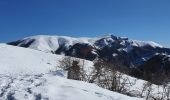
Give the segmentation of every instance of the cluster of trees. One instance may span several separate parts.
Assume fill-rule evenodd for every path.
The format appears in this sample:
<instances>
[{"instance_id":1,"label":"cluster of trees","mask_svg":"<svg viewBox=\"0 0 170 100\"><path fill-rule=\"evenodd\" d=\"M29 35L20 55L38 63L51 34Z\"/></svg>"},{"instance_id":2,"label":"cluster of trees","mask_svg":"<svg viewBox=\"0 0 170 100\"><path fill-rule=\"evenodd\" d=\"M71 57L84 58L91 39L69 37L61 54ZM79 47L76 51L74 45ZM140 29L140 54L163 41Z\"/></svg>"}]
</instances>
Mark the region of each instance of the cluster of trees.
<instances>
[{"instance_id":1,"label":"cluster of trees","mask_svg":"<svg viewBox=\"0 0 170 100\"><path fill-rule=\"evenodd\" d=\"M69 57L66 57L60 61L60 62L59 66L56 66L63 69L67 71L67 78L70 79L78 80L85 81L85 76L84 65L84 61L83 64L80 64L80 59L72 58L68 56Z\"/></svg>"},{"instance_id":2,"label":"cluster of trees","mask_svg":"<svg viewBox=\"0 0 170 100\"><path fill-rule=\"evenodd\" d=\"M85 68L85 61L83 60L78 59L69 57L66 57L60 61L59 67L65 70L67 70L67 78L70 79L85 81L90 83L94 83L101 87L109 90L114 91L131 96L135 96L144 98L145 96L146 100L170 100L170 86L166 85L168 84L166 82L162 87L158 85L158 90L157 95L156 97L154 93L153 95L153 84L149 82L144 83L142 88L139 92L135 94L134 91L131 90L131 87L136 84L137 78L136 80L132 80L127 76L122 73L118 72L121 70L124 70L124 73L128 74L128 69L126 72L126 69L121 69L124 68L122 64L118 62L114 63L115 62L109 63L101 59L98 59L94 60L94 66L92 70L87 74L87 71L83 68ZM160 91L159 89L160 88Z\"/></svg>"},{"instance_id":3,"label":"cluster of trees","mask_svg":"<svg viewBox=\"0 0 170 100\"><path fill-rule=\"evenodd\" d=\"M123 74L123 73L118 72L119 68L123 68L121 64L117 62L115 63L109 63L101 59L98 59L94 61L94 65L93 74L91 80L91 82L95 83L99 86L109 90L118 92L124 94L131 95L129 94L130 92L130 86L134 85L135 83L135 81L133 82L132 83L128 77L124 77ZM121 67L118 67L119 66Z\"/></svg>"},{"instance_id":4,"label":"cluster of trees","mask_svg":"<svg viewBox=\"0 0 170 100\"><path fill-rule=\"evenodd\" d=\"M167 83L163 85L157 85L157 87L153 86L155 84L153 84L149 82L145 82L142 87L142 89L139 95L139 97L146 98L146 100L170 100L170 85L169 87ZM158 91L153 91L156 90ZM157 89L154 89L155 88Z\"/></svg>"},{"instance_id":5,"label":"cluster of trees","mask_svg":"<svg viewBox=\"0 0 170 100\"><path fill-rule=\"evenodd\" d=\"M84 68L84 60L80 61L80 59L73 58L69 57L66 57L60 61L59 67L65 70L67 70L67 78L70 79L85 81L90 83L94 83L103 88L108 89L112 91L117 91L117 92L125 94L130 95L129 92L130 92L130 87L135 84L135 82L131 82L128 77L123 77L123 74L117 71L117 66L116 66L111 63L107 63L101 59L96 59L94 62L94 66L91 71L87 74L86 70ZM81 65L80 63L81 61ZM128 86L129 88L127 88Z\"/></svg>"}]
</instances>

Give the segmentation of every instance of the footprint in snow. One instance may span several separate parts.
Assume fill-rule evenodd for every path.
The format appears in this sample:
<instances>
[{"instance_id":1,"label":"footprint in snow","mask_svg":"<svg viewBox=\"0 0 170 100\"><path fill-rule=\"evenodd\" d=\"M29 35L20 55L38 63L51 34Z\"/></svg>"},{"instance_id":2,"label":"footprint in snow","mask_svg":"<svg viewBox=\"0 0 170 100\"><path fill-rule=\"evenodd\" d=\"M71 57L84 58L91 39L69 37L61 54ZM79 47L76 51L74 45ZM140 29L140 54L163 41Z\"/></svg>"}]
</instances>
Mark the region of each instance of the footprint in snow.
<instances>
[{"instance_id":1,"label":"footprint in snow","mask_svg":"<svg viewBox=\"0 0 170 100\"><path fill-rule=\"evenodd\" d=\"M96 92L95 93L98 97L102 97L104 95L102 93Z\"/></svg>"},{"instance_id":2,"label":"footprint in snow","mask_svg":"<svg viewBox=\"0 0 170 100\"><path fill-rule=\"evenodd\" d=\"M82 88L83 91L88 92L87 90L83 89Z\"/></svg>"}]
</instances>

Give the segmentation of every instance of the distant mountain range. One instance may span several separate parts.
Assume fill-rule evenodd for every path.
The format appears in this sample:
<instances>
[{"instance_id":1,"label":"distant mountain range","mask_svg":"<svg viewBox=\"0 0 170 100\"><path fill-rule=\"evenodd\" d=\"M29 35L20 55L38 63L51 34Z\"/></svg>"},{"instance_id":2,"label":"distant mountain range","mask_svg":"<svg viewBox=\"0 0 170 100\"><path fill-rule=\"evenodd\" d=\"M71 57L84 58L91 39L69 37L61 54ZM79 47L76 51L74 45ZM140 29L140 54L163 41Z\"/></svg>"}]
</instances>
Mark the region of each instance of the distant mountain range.
<instances>
[{"instance_id":1,"label":"distant mountain range","mask_svg":"<svg viewBox=\"0 0 170 100\"><path fill-rule=\"evenodd\" d=\"M82 58L89 60L93 60L97 57L105 59L110 60L117 58L122 59L124 64L130 66L130 64L139 65L144 63L157 54L165 54L170 55L170 49L162 46L154 42L150 41L146 41L130 40L128 38L124 37L117 37L113 35L111 35L95 38L75 38L63 36L56 36L38 35L40 36L36 36L28 37L23 39L8 43L8 44L21 47L30 48L46 52L49 52L58 54L62 54L75 57Z\"/></svg>"}]
</instances>

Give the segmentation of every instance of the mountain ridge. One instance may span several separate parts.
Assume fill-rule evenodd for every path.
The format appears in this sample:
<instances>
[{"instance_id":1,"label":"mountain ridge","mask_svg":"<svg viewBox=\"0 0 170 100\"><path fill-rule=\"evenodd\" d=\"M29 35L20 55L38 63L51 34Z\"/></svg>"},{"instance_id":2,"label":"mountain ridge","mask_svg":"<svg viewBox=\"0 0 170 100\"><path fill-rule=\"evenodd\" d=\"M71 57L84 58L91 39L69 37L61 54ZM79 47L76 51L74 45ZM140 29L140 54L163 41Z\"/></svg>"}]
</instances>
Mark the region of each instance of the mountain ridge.
<instances>
[{"instance_id":1,"label":"mountain ridge","mask_svg":"<svg viewBox=\"0 0 170 100\"><path fill-rule=\"evenodd\" d=\"M138 61L133 61L133 57L130 58L131 60L134 64L148 59L156 53L166 53L170 54L170 49L168 48L166 48L152 41L144 41L134 40L130 40L126 37L117 37L113 35L108 35L103 37L91 38L84 37L76 38L65 36L58 36L42 35L38 35L36 36L26 37L26 38L19 40L7 43L8 44L16 46L24 47L38 50L46 52L49 52L59 54L64 54L69 56L73 56L81 58L84 58L88 60L93 60L97 57L99 56L100 58L103 54L104 56L106 55L101 53L104 52L106 52L104 49L108 48L106 49L112 50L107 52L110 52L108 55L111 58L107 57L107 58L111 59L115 58L110 55L120 55L119 53L121 52L121 55L124 55L123 53L127 54L126 56L140 56ZM87 56L87 55L93 58L93 59L86 57L81 57L81 55ZM144 52L144 54L140 55L138 55L139 51L142 52ZM84 50L84 51L79 50L77 50L82 48L84 48ZM79 56L76 55L80 52ZM150 52L150 55L149 53L147 54L146 52ZM136 52L135 55L133 52ZM146 55L149 55L147 58ZM86 49L88 50L85 51L85 48ZM114 51L115 52L112 52L110 51ZM74 53L76 52L77 54Z\"/></svg>"}]
</instances>

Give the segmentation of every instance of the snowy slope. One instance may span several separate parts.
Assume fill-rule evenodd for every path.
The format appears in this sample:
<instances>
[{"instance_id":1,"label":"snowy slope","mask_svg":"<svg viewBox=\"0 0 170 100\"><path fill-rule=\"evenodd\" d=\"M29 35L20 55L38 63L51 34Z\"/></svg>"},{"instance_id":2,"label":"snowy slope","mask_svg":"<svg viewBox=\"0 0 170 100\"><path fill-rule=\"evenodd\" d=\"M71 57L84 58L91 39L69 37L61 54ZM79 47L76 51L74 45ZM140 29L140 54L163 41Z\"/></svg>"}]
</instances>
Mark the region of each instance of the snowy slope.
<instances>
[{"instance_id":1,"label":"snowy slope","mask_svg":"<svg viewBox=\"0 0 170 100\"><path fill-rule=\"evenodd\" d=\"M135 78L127 75L125 74L122 75L123 79L127 79L130 81L125 82L126 84L125 88L127 88L125 89L129 91L129 93L130 93L137 97L141 97L141 96L145 98L147 97L147 95L149 87L146 88L145 86L146 86L147 83L148 85L148 82L144 80ZM150 99L148 100L152 99L150 100L155 100L155 99L152 98L157 98L156 100L159 100L162 96L164 96L163 99L164 100L169 100L170 98L170 97L166 97L165 95L167 95L165 91L165 90L169 90L170 88L170 86L169 88L170 84L166 86L162 85L159 85L151 84L150 90L151 89L150 95ZM121 80L122 82L120 83L123 83L123 80ZM145 89L143 88L145 87Z\"/></svg>"},{"instance_id":2,"label":"snowy slope","mask_svg":"<svg viewBox=\"0 0 170 100\"><path fill-rule=\"evenodd\" d=\"M64 76L65 76L64 72L60 72L54 73L55 72L50 72L48 71L55 70L55 66L57 66L57 61L63 58L63 56L55 55L49 53L45 53L40 51L18 47L11 46L3 44L0 44L0 57L1 55L0 64L0 100L126 100L140 100L142 99L129 97L118 93L112 92L108 90L103 89L93 84L71 80L66 79ZM92 65L87 61L86 66L87 65Z\"/></svg>"},{"instance_id":3,"label":"snowy slope","mask_svg":"<svg viewBox=\"0 0 170 100\"><path fill-rule=\"evenodd\" d=\"M56 70L57 67L59 63L59 60L63 59L65 57L61 55L50 54L52 53L46 53L39 51L27 48L12 46L4 44L0 44L0 57L1 55L0 64L0 74L16 74L23 73L28 74L32 74L49 73L47 72ZM93 66L93 63L89 61L85 60L84 61L84 62L86 66L86 70L88 70L90 69L88 68Z\"/></svg>"},{"instance_id":4,"label":"snowy slope","mask_svg":"<svg viewBox=\"0 0 170 100\"><path fill-rule=\"evenodd\" d=\"M163 48L163 46L159 44L152 41L141 41L135 40L131 40L133 46L142 47L149 45L150 46L155 48L158 47Z\"/></svg>"},{"instance_id":5,"label":"snowy slope","mask_svg":"<svg viewBox=\"0 0 170 100\"><path fill-rule=\"evenodd\" d=\"M99 87L93 84L90 84L83 82L78 81L70 80L57 76L55 76L51 74L47 74L43 75L26 75L10 76L6 76L0 75L0 79L4 81L0 81L0 90L1 88L0 95L1 93L0 98L2 100L27 100L141 100L143 99L129 97L124 95L106 90Z\"/></svg>"},{"instance_id":6,"label":"snowy slope","mask_svg":"<svg viewBox=\"0 0 170 100\"><path fill-rule=\"evenodd\" d=\"M33 73L35 74L44 73L54 69L54 65L55 67L57 64L57 59L61 59L63 57L59 55L55 55L48 53L46 53L35 50L19 47L11 46L3 44L0 44L0 57L1 55L0 64L0 73L3 74L12 74L25 73Z\"/></svg>"},{"instance_id":7,"label":"snowy slope","mask_svg":"<svg viewBox=\"0 0 170 100\"><path fill-rule=\"evenodd\" d=\"M75 38L64 36L55 36L41 35L37 35L39 36L35 36L27 37L19 41L19 44L16 45L20 46L24 46L25 45L30 48L46 52L55 52L59 47L66 46L66 47L72 45L76 44L77 43L89 43L89 45L92 40L89 38Z\"/></svg>"}]
</instances>

